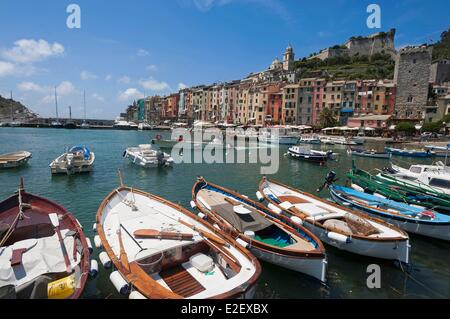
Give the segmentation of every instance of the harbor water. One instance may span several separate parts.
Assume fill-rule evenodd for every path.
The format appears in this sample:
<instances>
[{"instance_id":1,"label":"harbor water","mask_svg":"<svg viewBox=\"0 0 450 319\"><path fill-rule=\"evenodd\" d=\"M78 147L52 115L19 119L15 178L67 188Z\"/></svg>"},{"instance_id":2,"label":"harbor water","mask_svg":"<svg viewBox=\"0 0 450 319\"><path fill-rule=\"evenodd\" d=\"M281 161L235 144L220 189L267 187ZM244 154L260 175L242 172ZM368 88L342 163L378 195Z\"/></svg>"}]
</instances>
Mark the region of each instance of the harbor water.
<instances>
[{"instance_id":1,"label":"harbor water","mask_svg":"<svg viewBox=\"0 0 450 319\"><path fill-rule=\"evenodd\" d=\"M23 168L0 171L0 196L2 200L17 191L20 176L24 178L26 191L54 200L64 206L78 218L84 228L86 235L93 239L94 233L92 229L97 209L101 202L118 184L117 169L123 170L125 183L129 186L159 195L173 202L177 202L190 209L191 189L197 177L201 175L212 182L235 190L254 199L261 176L259 164L175 164L173 168L142 169L122 157L125 148L149 143L156 134L162 134L164 138L170 138L170 132L99 130L80 130L17 128L0 128L0 154L22 150L31 151L34 157ZM304 275L261 262L263 270L259 282L255 298L450 298L450 243L418 236L411 235L412 252L411 257L412 264L408 273L389 261L376 260L343 252L327 245L328 265L328 284L323 285ZM280 146L280 169L271 178L312 193L322 184L329 170L334 170L339 178L338 183L346 183L345 173L351 168L352 158L346 153L347 147L324 145L323 150L331 149L340 154L337 161L330 161L325 166L298 161L285 156L288 147ZM71 176L51 176L49 163L69 147L78 144L89 146L96 156L94 171L90 174ZM89 280L83 298L124 298L117 294L109 280L109 272L100 266L97 278ZM368 278L367 267L372 264L378 264L381 268L381 288L368 288L366 283ZM371 171L388 165L388 160L364 158L355 158L357 166ZM431 163L432 159L406 159L411 162ZM330 194L325 190L319 195L327 199ZM376 144L369 146L382 149L384 145ZM93 257L97 258L99 251L94 249ZM257 150L247 149L251 153Z\"/></svg>"}]
</instances>

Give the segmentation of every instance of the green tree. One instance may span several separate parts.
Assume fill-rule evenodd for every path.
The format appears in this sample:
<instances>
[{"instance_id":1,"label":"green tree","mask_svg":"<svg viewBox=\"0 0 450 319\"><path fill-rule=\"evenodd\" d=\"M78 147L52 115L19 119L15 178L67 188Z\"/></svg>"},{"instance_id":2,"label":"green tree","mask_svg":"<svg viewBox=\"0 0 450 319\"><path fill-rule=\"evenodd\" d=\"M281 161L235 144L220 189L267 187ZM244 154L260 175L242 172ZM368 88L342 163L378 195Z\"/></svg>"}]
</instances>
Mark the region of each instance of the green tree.
<instances>
[{"instance_id":1,"label":"green tree","mask_svg":"<svg viewBox=\"0 0 450 319\"><path fill-rule=\"evenodd\" d=\"M332 111L328 108L324 108L321 112L319 118L319 122L321 127L323 128L334 127L339 125L339 123L333 115Z\"/></svg>"},{"instance_id":2,"label":"green tree","mask_svg":"<svg viewBox=\"0 0 450 319\"><path fill-rule=\"evenodd\" d=\"M411 135L416 131L415 126L413 123L409 122L401 122L397 124L395 129L397 132L401 132L407 134L407 135Z\"/></svg>"},{"instance_id":3,"label":"green tree","mask_svg":"<svg viewBox=\"0 0 450 319\"><path fill-rule=\"evenodd\" d=\"M443 126L442 120L438 122L434 122L424 123L422 127L422 131L425 132L429 132L436 133L440 131Z\"/></svg>"}]
</instances>

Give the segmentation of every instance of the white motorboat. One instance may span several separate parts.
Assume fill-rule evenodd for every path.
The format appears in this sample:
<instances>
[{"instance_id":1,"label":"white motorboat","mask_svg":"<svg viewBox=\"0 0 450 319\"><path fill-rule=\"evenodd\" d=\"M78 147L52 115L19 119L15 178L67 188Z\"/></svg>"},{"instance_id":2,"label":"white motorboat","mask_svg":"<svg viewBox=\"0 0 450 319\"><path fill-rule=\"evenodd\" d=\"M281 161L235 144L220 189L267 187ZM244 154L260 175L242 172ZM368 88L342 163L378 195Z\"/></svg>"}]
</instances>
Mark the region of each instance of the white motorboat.
<instances>
[{"instance_id":1,"label":"white motorboat","mask_svg":"<svg viewBox=\"0 0 450 319\"><path fill-rule=\"evenodd\" d=\"M336 205L313 195L267 179L263 178L259 186L258 197L262 198L268 202L270 207L287 216L294 216L299 218L303 221L303 225L320 239L326 243L339 249L360 255L396 261L409 264L410 247L408 234L402 230L380 219Z\"/></svg>"},{"instance_id":2,"label":"white motorboat","mask_svg":"<svg viewBox=\"0 0 450 319\"><path fill-rule=\"evenodd\" d=\"M129 159L133 163L140 166L147 168L148 167L168 167L173 165L173 160L170 155L159 150L152 149L152 145L148 144L142 144L137 147L131 147L126 149L123 155L124 157Z\"/></svg>"},{"instance_id":3,"label":"white motorboat","mask_svg":"<svg viewBox=\"0 0 450 319\"><path fill-rule=\"evenodd\" d=\"M383 171L388 174L395 177L405 179L410 181L414 181L420 178L421 174L429 172L448 177L450 177L450 168L440 161L430 165L424 165L418 164L412 165L407 169L392 163L390 168L385 168Z\"/></svg>"},{"instance_id":4,"label":"white motorboat","mask_svg":"<svg viewBox=\"0 0 450 319\"><path fill-rule=\"evenodd\" d=\"M442 146L428 145L423 148L434 153L434 156L441 157L449 157L450 153L450 144L446 146Z\"/></svg>"},{"instance_id":5,"label":"white motorboat","mask_svg":"<svg viewBox=\"0 0 450 319\"><path fill-rule=\"evenodd\" d=\"M261 267L257 259L226 234L184 208L154 195L129 187L122 186L113 191L106 197L97 211L96 220L96 228L107 259L113 262L115 271L111 272L110 279L116 289L123 294L129 294L129 298L150 299L209 299L252 298L256 289L256 284L261 272Z\"/></svg>"},{"instance_id":6,"label":"white motorboat","mask_svg":"<svg viewBox=\"0 0 450 319\"><path fill-rule=\"evenodd\" d=\"M138 130L142 131L143 130L151 130L152 128L152 126L147 123L143 122L141 123L139 123L138 126Z\"/></svg>"},{"instance_id":7,"label":"white motorboat","mask_svg":"<svg viewBox=\"0 0 450 319\"><path fill-rule=\"evenodd\" d=\"M52 174L65 174L86 173L91 172L94 166L95 156L94 152L91 152L89 148L85 146L74 146L54 160L49 166Z\"/></svg>"},{"instance_id":8,"label":"white motorboat","mask_svg":"<svg viewBox=\"0 0 450 319\"><path fill-rule=\"evenodd\" d=\"M29 152L25 151L19 151L21 152L16 152L4 154L0 155L0 168L13 168L21 166L26 164L32 156L33 155Z\"/></svg>"}]
</instances>

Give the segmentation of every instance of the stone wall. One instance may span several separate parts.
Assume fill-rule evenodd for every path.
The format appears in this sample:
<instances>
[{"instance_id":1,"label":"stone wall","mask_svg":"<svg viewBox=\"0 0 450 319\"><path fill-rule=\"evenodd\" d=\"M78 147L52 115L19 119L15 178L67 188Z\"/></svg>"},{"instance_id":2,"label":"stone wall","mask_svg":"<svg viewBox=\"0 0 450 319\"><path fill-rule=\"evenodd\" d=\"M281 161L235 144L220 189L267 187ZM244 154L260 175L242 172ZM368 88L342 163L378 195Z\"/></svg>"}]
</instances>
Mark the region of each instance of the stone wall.
<instances>
[{"instance_id":1,"label":"stone wall","mask_svg":"<svg viewBox=\"0 0 450 319\"><path fill-rule=\"evenodd\" d=\"M397 86L396 103L396 107L394 115L397 119L402 119L419 120L422 118L423 110L427 103L428 92L429 84L430 70L432 58L432 47L422 46L420 47L411 47L403 49L396 55L396 63L394 77L394 81Z\"/></svg>"},{"instance_id":2,"label":"stone wall","mask_svg":"<svg viewBox=\"0 0 450 319\"><path fill-rule=\"evenodd\" d=\"M351 37L345 44L345 48L328 48L323 50L318 54L308 59L318 58L324 60L331 57L345 55L353 56L358 54L361 55L371 56L376 53L384 52L390 54L394 58L396 54L394 40L396 29L392 29L389 31L376 33L366 37Z\"/></svg>"},{"instance_id":3,"label":"stone wall","mask_svg":"<svg viewBox=\"0 0 450 319\"><path fill-rule=\"evenodd\" d=\"M445 82L449 82L450 80L450 60L443 60L435 62L431 65L430 76L430 82L434 84L441 84Z\"/></svg>"},{"instance_id":4,"label":"stone wall","mask_svg":"<svg viewBox=\"0 0 450 319\"><path fill-rule=\"evenodd\" d=\"M348 49L348 54L351 56L358 54L361 55L366 55L370 56L374 54L383 52L391 54L394 59L396 53L394 45L395 29L392 29L388 32L382 32L371 35L367 37L363 37L353 38L349 39L345 45Z\"/></svg>"}]
</instances>

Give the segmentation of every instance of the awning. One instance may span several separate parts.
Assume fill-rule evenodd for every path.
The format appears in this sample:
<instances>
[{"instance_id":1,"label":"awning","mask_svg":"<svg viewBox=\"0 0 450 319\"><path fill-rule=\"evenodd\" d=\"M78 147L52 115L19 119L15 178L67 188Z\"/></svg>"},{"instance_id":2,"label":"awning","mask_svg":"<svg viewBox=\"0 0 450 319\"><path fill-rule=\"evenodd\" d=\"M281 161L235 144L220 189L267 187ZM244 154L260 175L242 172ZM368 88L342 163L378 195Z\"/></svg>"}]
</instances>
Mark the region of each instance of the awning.
<instances>
[{"instance_id":1,"label":"awning","mask_svg":"<svg viewBox=\"0 0 450 319\"><path fill-rule=\"evenodd\" d=\"M391 125L389 128L389 130L395 130L396 126L395 125Z\"/></svg>"},{"instance_id":2,"label":"awning","mask_svg":"<svg viewBox=\"0 0 450 319\"><path fill-rule=\"evenodd\" d=\"M344 108L339 111L342 113L353 113L354 110L351 108Z\"/></svg>"},{"instance_id":3,"label":"awning","mask_svg":"<svg viewBox=\"0 0 450 319\"><path fill-rule=\"evenodd\" d=\"M367 127L363 129L366 131L375 131L375 129L370 127Z\"/></svg>"}]
</instances>

